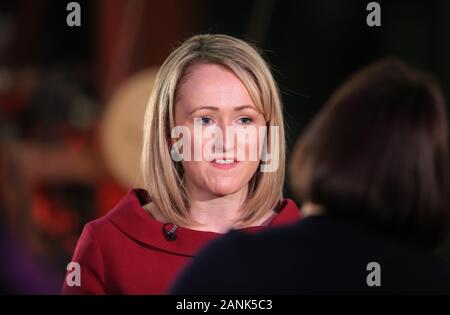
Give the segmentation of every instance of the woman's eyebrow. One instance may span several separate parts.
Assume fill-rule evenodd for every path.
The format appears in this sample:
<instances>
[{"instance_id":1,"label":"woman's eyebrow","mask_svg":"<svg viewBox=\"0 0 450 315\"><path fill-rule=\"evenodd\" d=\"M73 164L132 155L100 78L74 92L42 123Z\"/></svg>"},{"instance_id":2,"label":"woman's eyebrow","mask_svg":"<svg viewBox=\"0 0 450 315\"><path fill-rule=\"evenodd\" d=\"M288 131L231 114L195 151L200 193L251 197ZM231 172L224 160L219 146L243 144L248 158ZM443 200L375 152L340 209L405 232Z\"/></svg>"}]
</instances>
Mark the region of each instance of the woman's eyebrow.
<instances>
[{"instance_id":1,"label":"woman's eyebrow","mask_svg":"<svg viewBox=\"0 0 450 315\"><path fill-rule=\"evenodd\" d=\"M219 111L219 108L218 107L210 106L201 106L194 108L190 113L189 111L189 115L199 110L206 109L212 110Z\"/></svg>"},{"instance_id":2,"label":"woman's eyebrow","mask_svg":"<svg viewBox=\"0 0 450 315\"><path fill-rule=\"evenodd\" d=\"M188 114L190 115L199 110L206 109L210 110L219 111L219 109L218 107L210 106L200 106L195 108ZM254 106L248 105L241 105L234 108L234 111L240 111L246 109L251 109L255 111L259 112Z\"/></svg>"},{"instance_id":3,"label":"woman's eyebrow","mask_svg":"<svg viewBox=\"0 0 450 315\"><path fill-rule=\"evenodd\" d=\"M248 105L240 105L242 106L238 106L234 108L235 111L239 111L245 109L251 109L255 111L259 112L254 106Z\"/></svg>"}]
</instances>

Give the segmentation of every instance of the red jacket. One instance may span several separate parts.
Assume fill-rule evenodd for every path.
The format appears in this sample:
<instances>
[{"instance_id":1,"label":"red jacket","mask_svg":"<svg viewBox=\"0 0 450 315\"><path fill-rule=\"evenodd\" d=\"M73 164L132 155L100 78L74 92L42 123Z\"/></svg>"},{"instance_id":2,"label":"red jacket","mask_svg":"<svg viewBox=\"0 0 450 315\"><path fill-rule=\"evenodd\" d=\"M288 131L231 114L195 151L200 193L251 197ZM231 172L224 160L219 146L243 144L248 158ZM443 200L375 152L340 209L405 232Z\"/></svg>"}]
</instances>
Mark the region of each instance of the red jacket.
<instances>
[{"instance_id":1,"label":"red jacket","mask_svg":"<svg viewBox=\"0 0 450 315\"><path fill-rule=\"evenodd\" d=\"M72 261L80 264L80 286L68 286L67 281L63 284L62 294L162 294L166 292L181 269L206 243L220 236L220 233L198 231L180 227L175 231L176 239L171 241L164 236L162 223L152 218L149 213L141 207L149 201L146 191L141 189L134 189L129 191L121 201L109 212L105 216L86 224L80 237ZM300 211L292 200L286 198L280 205L278 214L270 221L269 226L278 226L292 223L300 218ZM258 231L264 227L251 227L243 230L248 231Z\"/></svg>"}]
</instances>

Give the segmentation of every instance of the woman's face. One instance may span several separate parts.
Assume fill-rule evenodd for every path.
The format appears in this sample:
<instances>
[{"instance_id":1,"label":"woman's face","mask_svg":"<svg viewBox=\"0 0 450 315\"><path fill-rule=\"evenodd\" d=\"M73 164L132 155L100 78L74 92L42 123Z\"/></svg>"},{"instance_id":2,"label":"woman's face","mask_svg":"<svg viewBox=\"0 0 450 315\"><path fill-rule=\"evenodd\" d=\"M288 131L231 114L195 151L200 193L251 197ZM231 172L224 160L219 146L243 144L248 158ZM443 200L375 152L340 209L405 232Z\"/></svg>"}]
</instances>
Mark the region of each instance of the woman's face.
<instances>
[{"instance_id":1,"label":"woman's face","mask_svg":"<svg viewBox=\"0 0 450 315\"><path fill-rule=\"evenodd\" d=\"M267 126L264 117L257 109L244 85L235 74L223 67L215 64L199 64L192 67L179 88L175 108L175 125L188 127L190 134L191 161L181 161L185 172L185 179L188 190L192 193L204 196L221 196L246 191L249 182L259 166L259 155L255 158L250 158L250 150L254 150L254 140L259 145L258 137L242 136L243 132L253 129L258 130L260 126ZM241 136L227 137L226 129L241 132ZM221 129L223 137L219 137L213 133L208 133L215 128ZM238 157L237 148L245 151L245 161ZM201 150L201 160L194 160L195 150ZM204 152L212 152L210 156L206 157ZM203 134L199 135L198 130L201 130Z\"/></svg>"}]
</instances>

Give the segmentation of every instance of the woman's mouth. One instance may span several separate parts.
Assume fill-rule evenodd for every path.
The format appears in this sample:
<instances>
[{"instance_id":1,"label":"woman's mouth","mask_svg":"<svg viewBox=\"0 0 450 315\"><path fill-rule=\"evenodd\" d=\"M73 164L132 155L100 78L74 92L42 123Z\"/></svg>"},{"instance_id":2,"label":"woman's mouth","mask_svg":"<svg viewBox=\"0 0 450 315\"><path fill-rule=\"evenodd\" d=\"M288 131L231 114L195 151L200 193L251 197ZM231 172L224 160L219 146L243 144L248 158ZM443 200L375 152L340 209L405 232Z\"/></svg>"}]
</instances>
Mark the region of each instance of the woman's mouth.
<instances>
[{"instance_id":1,"label":"woman's mouth","mask_svg":"<svg viewBox=\"0 0 450 315\"><path fill-rule=\"evenodd\" d=\"M211 162L213 166L217 168L226 170L235 167L238 163L239 162L233 159L216 159Z\"/></svg>"}]
</instances>

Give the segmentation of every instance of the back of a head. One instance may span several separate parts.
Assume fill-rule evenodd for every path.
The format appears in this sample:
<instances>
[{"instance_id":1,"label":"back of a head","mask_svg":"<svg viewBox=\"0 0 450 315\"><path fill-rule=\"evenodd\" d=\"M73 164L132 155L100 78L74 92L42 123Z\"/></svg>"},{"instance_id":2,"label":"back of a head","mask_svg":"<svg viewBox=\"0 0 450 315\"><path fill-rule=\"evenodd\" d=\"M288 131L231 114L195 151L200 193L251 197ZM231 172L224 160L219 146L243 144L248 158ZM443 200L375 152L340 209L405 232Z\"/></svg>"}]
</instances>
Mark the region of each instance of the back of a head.
<instances>
[{"instance_id":1,"label":"back of a head","mask_svg":"<svg viewBox=\"0 0 450 315\"><path fill-rule=\"evenodd\" d=\"M418 246L430 248L436 246L445 236L449 224L449 207L448 127L444 98L438 85L430 75L411 69L398 60L386 59L371 65L356 73L339 88L304 133L293 153L290 172L293 191L303 201L309 201L322 205L328 214L357 220Z\"/></svg>"}]
</instances>

